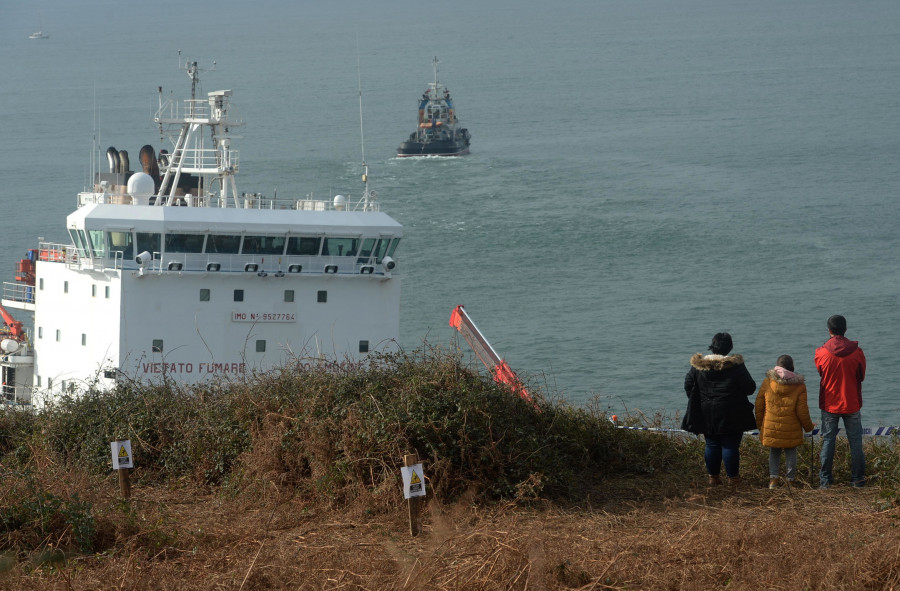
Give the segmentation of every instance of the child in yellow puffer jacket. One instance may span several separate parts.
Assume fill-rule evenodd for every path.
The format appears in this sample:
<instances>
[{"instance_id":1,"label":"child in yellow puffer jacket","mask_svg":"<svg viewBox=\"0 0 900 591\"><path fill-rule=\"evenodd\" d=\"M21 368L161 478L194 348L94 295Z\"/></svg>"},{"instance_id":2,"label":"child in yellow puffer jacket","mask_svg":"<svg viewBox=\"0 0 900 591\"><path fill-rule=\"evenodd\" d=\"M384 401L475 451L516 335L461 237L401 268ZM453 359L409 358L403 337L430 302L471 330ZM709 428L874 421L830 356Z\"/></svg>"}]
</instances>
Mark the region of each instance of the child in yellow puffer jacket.
<instances>
[{"instance_id":1,"label":"child in yellow puffer jacket","mask_svg":"<svg viewBox=\"0 0 900 591\"><path fill-rule=\"evenodd\" d=\"M795 373L793 359L788 355L783 355L778 358L775 368L769 369L756 397L755 410L761 444L770 448L769 463L770 480L769 488L774 489L778 484L782 451L784 450L786 469L786 479L789 484L795 479L797 467L797 449L803 442L803 431L810 432L814 427L808 409L805 379L803 375Z\"/></svg>"}]
</instances>

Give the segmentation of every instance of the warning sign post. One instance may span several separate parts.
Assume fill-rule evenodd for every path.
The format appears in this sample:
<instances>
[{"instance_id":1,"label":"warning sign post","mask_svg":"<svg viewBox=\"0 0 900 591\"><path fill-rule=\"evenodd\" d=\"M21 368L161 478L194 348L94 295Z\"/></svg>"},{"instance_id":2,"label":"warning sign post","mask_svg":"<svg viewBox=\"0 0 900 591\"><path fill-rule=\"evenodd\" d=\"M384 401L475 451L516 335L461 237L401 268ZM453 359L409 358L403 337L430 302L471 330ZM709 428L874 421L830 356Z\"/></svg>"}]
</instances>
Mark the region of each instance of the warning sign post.
<instances>
[{"instance_id":1,"label":"warning sign post","mask_svg":"<svg viewBox=\"0 0 900 591\"><path fill-rule=\"evenodd\" d=\"M418 463L417 454L405 454L403 460L402 476L404 489L404 497L407 499L409 516L410 532L412 536L418 535L418 522L417 524L419 498L426 495L424 476L422 464Z\"/></svg>"},{"instance_id":2,"label":"warning sign post","mask_svg":"<svg viewBox=\"0 0 900 591\"><path fill-rule=\"evenodd\" d=\"M113 469L118 472L118 478L122 497L126 499L130 498L130 469L134 467L130 440L117 440L111 442L112 460Z\"/></svg>"}]
</instances>

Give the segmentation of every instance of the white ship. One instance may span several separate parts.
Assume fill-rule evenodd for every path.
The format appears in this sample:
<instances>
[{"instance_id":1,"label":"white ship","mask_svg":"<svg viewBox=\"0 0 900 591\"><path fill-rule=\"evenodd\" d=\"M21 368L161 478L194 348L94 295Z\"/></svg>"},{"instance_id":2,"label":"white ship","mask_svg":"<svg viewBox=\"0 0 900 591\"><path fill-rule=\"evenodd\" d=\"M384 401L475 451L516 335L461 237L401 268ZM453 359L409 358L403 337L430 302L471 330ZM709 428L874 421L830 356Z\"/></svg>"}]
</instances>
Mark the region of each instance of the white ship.
<instances>
[{"instance_id":1,"label":"white ship","mask_svg":"<svg viewBox=\"0 0 900 591\"><path fill-rule=\"evenodd\" d=\"M42 243L20 262L15 282L4 283L1 311L7 310L0 325L0 364L3 398L9 403L41 405L50 397L91 387L110 388L120 379L190 384L214 378L237 378L291 362L360 361L374 351L393 348L399 336L400 283L393 256L403 233L401 224L380 211L363 165L363 189L359 198L337 195L324 201L306 197L268 199L258 194L238 193L235 181L239 159L228 132L242 124L230 104L231 90L219 90L197 99L199 71L194 61L185 68L192 81L192 97L184 101L164 100L160 89L159 109L154 119L170 145L157 153L148 145L140 151L141 170L132 173L127 152L108 149L109 173L96 173L93 189L77 195L77 209L66 218L69 244ZM8 310L33 311L33 329L28 334Z\"/></svg>"}]
</instances>

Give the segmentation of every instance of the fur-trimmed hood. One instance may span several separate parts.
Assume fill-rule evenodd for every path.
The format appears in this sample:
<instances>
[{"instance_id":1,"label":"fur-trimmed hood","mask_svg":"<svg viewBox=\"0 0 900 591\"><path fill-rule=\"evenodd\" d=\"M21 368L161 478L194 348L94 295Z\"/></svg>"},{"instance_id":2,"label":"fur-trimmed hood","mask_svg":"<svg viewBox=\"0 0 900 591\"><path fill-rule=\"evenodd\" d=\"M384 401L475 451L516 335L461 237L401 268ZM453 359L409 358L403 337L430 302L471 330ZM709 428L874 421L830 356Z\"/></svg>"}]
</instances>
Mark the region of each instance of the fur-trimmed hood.
<instances>
[{"instance_id":1,"label":"fur-trimmed hood","mask_svg":"<svg viewBox=\"0 0 900 591\"><path fill-rule=\"evenodd\" d=\"M786 385L805 384L805 375L792 373L791 375L785 377L781 377L774 367L766 372L766 377L779 384Z\"/></svg>"},{"instance_id":2,"label":"fur-trimmed hood","mask_svg":"<svg viewBox=\"0 0 900 591\"><path fill-rule=\"evenodd\" d=\"M725 356L713 354L704 355L700 353L695 353L690 360L690 365L694 368L700 371L704 371L723 370L732 367L743 365L744 361L741 354Z\"/></svg>"}]
</instances>

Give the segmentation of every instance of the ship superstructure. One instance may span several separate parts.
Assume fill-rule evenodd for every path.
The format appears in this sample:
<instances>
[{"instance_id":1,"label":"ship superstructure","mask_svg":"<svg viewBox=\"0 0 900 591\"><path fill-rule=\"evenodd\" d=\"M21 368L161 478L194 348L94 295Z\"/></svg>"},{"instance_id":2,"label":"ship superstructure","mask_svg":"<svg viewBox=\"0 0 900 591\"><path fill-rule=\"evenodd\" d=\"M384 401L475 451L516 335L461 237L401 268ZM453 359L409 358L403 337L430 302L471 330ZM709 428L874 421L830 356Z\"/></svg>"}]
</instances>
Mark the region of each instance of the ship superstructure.
<instances>
[{"instance_id":1,"label":"ship superstructure","mask_svg":"<svg viewBox=\"0 0 900 591\"><path fill-rule=\"evenodd\" d=\"M70 243L41 243L31 257L35 262L33 276L4 285L4 307L34 312L34 330L0 357L5 376L14 365L15 383L4 387L6 400L40 404L42 399L89 386L110 387L120 378L194 383L214 377L238 377L296 360L360 361L373 351L391 348L399 337L400 278L395 273L394 253L402 236L402 225L380 210L365 173L360 197L337 195L327 200L299 197L271 199L237 191L238 155L229 132L242 124L230 103L231 90L219 90L197 99L200 72L195 61L185 66L193 86L190 100L163 100L162 90L155 120L169 144L158 152L146 145L140 152L141 171L131 171L127 152L107 149L110 172L96 174L93 189L78 194L76 209L66 220Z\"/></svg>"}]
</instances>

